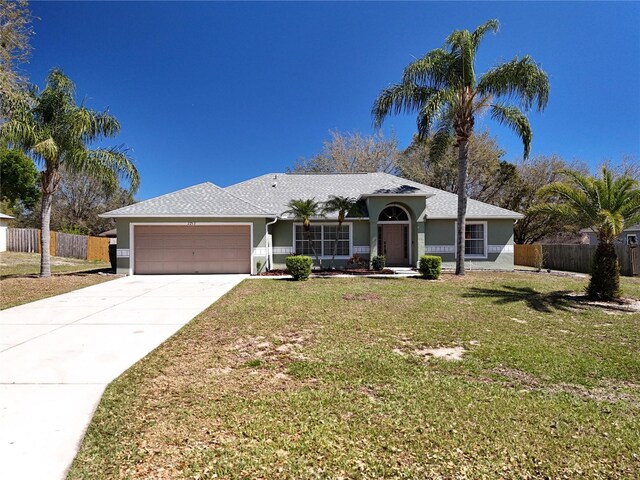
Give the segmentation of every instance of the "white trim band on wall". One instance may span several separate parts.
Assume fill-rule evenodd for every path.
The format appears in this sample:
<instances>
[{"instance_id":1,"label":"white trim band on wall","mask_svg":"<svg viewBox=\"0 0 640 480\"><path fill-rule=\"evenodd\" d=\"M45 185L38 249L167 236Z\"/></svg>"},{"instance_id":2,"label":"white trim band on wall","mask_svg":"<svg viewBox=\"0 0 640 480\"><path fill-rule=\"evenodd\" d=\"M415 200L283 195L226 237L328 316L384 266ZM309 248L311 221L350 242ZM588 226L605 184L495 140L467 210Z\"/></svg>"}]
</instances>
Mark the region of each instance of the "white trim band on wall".
<instances>
[{"instance_id":1,"label":"white trim band on wall","mask_svg":"<svg viewBox=\"0 0 640 480\"><path fill-rule=\"evenodd\" d=\"M426 253L455 253L455 245L432 245L430 246L426 246ZM497 254L506 253L514 253L514 245L488 245L488 253L499 253Z\"/></svg>"},{"instance_id":2,"label":"white trim band on wall","mask_svg":"<svg viewBox=\"0 0 640 480\"><path fill-rule=\"evenodd\" d=\"M119 258L129 258L130 256L130 250L128 249L117 249L116 252L116 256Z\"/></svg>"},{"instance_id":3,"label":"white trim band on wall","mask_svg":"<svg viewBox=\"0 0 640 480\"><path fill-rule=\"evenodd\" d=\"M488 252L491 253L514 253L514 246L512 245L489 245L488 248Z\"/></svg>"},{"instance_id":4,"label":"white trim band on wall","mask_svg":"<svg viewBox=\"0 0 640 480\"><path fill-rule=\"evenodd\" d=\"M454 245L431 245L426 247L426 252L429 253L455 253L455 249Z\"/></svg>"},{"instance_id":5,"label":"white trim band on wall","mask_svg":"<svg viewBox=\"0 0 640 480\"><path fill-rule=\"evenodd\" d=\"M282 255L292 255L294 252L294 247L292 246L290 247L272 247L272 252L273 254Z\"/></svg>"},{"instance_id":6,"label":"white trim band on wall","mask_svg":"<svg viewBox=\"0 0 640 480\"><path fill-rule=\"evenodd\" d=\"M359 254L369 254L370 252L370 247L368 246L353 246L353 252Z\"/></svg>"},{"instance_id":7,"label":"white trim band on wall","mask_svg":"<svg viewBox=\"0 0 640 480\"><path fill-rule=\"evenodd\" d=\"M267 249L264 247L255 247L253 250L253 255L256 256L265 256L267 252Z\"/></svg>"}]
</instances>

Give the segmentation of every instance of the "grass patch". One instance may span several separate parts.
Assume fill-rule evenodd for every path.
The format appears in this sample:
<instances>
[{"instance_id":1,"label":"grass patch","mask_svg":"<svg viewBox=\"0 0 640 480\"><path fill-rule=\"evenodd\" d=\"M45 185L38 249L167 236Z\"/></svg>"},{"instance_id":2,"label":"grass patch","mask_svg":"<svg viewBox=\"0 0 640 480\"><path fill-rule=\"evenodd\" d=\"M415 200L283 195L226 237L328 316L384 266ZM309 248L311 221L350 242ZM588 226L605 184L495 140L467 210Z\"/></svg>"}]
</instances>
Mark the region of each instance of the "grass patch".
<instances>
[{"instance_id":1,"label":"grass patch","mask_svg":"<svg viewBox=\"0 0 640 480\"><path fill-rule=\"evenodd\" d=\"M636 478L640 471L640 315L593 307L569 300L561 292L582 290L586 280L524 273L472 273L461 279L447 274L432 283L418 279L313 279L307 282L246 280L107 388L68 478L526 478ZM640 279L622 279L627 296L640 297ZM433 355L433 351L462 350L462 360L450 361Z\"/></svg>"},{"instance_id":2,"label":"grass patch","mask_svg":"<svg viewBox=\"0 0 640 480\"><path fill-rule=\"evenodd\" d=\"M49 278L38 278L40 254L10 252L0 252L0 310L67 292L113 279L115 275L101 275L97 272L111 268L109 263L90 261L70 258L51 257L51 267L53 275Z\"/></svg>"}]
</instances>

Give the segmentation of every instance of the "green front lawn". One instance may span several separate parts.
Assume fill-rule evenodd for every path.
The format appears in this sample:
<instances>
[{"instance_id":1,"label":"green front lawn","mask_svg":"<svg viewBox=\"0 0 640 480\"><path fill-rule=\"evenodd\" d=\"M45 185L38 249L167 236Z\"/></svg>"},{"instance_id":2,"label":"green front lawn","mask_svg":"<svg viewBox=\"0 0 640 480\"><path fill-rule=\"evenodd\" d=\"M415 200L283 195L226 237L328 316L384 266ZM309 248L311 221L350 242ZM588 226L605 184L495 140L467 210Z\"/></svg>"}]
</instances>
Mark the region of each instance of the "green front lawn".
<instances>
[{"instance_id":1,"label":"green front lawn","mask_svg":"<svg viewBox=\"0 0 640 480\"><path fill-rule=\"evenodd\" d=\"M168 478L638 478L640 468L640 315L588 307L567 299L562 292L581 290L586 280L524 273L472 273L461 279L447 274L441 280L336 278L298 282L248 279L108 387L69 475L71 479ZM433 358L427 350L439 347L464 348L460 362ZM622 279L627 295L640 298L640 279Z\"/></svg>"},{"instance_id":2,"label":"green front lawn","mask_svg":"<svg viewBox=\"0 0 640 480\"><path fill-rule=\"evenodd\" d=\"M81 260L72 258L51 257L51 268L53 275L49 278L40 278L36 275L39 273L40 255L32 253L0 252L0 310L65 293L116 278L116 275L103 275L98 272L110 268L110 264L102 262Z\"/></svg>"}]
</instances>

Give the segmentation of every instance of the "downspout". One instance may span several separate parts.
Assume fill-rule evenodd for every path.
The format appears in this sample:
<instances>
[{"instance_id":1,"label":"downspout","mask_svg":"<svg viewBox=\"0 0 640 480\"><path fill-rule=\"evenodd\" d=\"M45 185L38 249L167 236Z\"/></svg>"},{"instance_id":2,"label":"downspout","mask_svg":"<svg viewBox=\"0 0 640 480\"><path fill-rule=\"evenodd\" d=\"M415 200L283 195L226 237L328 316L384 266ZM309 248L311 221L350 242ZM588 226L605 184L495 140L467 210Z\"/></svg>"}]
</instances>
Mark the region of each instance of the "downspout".
<instances>
[{"instance_id":1,"label":"downspout","mask_svg":"<svg viewBox=\"0 0 640 480\"><path fill-rule=\"evenodd\" d=\"M266 255L265 264L267 271L271 270L272 265L271 264L272 253L271 250L272 247L269 241L269 226L274 225L278 221L279 217L277 217L271 222L266 223L266 237L265 241L266 245Z\"/></svg>"}]
</instances>

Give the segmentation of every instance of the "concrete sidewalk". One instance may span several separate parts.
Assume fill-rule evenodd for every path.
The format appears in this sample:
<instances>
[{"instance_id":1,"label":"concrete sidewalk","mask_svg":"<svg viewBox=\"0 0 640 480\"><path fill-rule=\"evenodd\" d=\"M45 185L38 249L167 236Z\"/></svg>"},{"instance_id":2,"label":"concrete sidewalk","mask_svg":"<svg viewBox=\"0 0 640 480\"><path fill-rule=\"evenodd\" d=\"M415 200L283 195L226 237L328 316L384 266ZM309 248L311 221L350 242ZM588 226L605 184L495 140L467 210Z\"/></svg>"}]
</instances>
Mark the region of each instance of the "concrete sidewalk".
<instances>
[{"instance_id":1,"label":"concrete sidewalk","mask_svg":"<svg viewBox=\"0 0 640 480\"><path fill-rule=\"evenodd\" d=\"M0 312L0 459L0 479L55 479L64 478L98 402L107 384L172 335L195 316L244 279L248 275L216 275L172 276L139 276L125 277L65 294L12 308Z\"/></svg>"}]
</instances>

